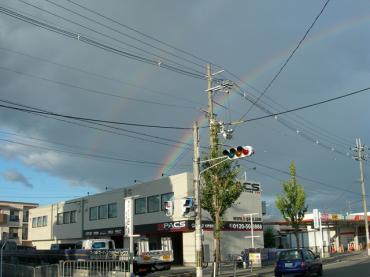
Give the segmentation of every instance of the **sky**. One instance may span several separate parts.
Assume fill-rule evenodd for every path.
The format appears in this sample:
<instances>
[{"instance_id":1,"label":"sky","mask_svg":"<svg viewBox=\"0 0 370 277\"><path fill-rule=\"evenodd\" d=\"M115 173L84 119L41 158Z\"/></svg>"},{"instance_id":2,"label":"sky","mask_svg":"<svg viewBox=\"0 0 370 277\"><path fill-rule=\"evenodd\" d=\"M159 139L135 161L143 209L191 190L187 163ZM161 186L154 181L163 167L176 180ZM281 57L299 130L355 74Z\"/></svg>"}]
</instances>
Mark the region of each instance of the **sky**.
<instances>
[{"instance_id":1,"label":"sky","mask_svg":"<svg viewBox=\"0 0 370 277\"><path fill-rule=\"evenodd\" d=\"M258 1L224 0L184 1L54 0L2 0L0 6L0 194L2 200L33 202L44 205L106 190L126 186L192 170L192 124L196 119L201 127L208 125L204 111L207 107L206 63L211 62L213 72L225 69L217 78L234 81L235 85L229 93L219 92L215 94L215 112L219 121L234 122L242 118L246 120L318 102L369 87L370 5L368 1L330 1L304 40L276 79L255 106L248 100L258 98L296 47L327 1ZM351 158L356 138L361 138L364 144L369 143L370 90L352 96L283 115L233 125L233 138L222 143L229 145L252 145L256 151L254 156L240 161L241 177L261 183L270 216L279 216L273 202L281 191L282 181L289 179L289 163L295 161L299 181L305 188L309 211L316 207L325 212L340 213L361 211L359 164ZM70 116L140 125L96 123L18 110L19 105ZM201 147L208 147L208 129L200 128ZM25 17L47 25L38 26L19 19ZM369 164L365 162L365 179L369 172ZM174 128L153 128L148 126L169 126Z\"/></svg>"}]
</instances>

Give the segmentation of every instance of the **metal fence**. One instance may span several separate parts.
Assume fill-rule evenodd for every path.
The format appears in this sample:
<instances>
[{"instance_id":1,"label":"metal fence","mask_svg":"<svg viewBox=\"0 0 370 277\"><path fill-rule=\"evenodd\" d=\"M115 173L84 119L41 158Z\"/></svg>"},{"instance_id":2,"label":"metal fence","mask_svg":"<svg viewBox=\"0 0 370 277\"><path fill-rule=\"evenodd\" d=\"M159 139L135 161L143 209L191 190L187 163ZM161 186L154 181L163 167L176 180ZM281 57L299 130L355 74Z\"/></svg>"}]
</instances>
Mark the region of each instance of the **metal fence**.
<instances>
[{"instance_id":1,"label":"metal fence","mask_svg":"<svg viewBox=\"0 0 370 277\"><path fill-rule=\"evenodd\" d=\"M49 265L37 266L30 266L15 264L11 264L3 263L2 272L3 276L22 277L58 277L58 264Z\"/></svg>"},{"instance_id":2,"label":"metal fence","mask_svg":"<svg viewBox=\"0 0 370 277\"><path fill-rule=\"evenodd\" d=\"M130 277L129 269L129 265L128 261L112 260L73 260L69 260L67 261L60 261L59 266L59 277Z\"/></svg>"}]
</instances>

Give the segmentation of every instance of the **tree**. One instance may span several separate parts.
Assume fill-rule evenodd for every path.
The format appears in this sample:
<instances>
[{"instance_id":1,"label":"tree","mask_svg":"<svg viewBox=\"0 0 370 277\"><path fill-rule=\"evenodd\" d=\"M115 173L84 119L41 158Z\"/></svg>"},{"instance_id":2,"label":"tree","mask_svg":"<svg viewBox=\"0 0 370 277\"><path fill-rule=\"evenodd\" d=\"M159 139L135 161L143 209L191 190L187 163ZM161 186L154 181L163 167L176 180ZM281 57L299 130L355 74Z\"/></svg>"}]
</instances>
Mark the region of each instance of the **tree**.
<instances>
[{"instance_id":1,"label":"tree","mask_svg":"<svg viewBox=\"0 0 370 277\"><path fill-rule=\"evenodd\" d=\"M298 233L299 231L299 227L303 220L305 212L307 211L307 207L305 207L305 194L303 186L298 183L296 175L296 168L293 160L290 165L290 179L282 184L283 188L283 195L278 196L276 200L276 205L279 210L284 218L293 228L295 237L296 237L297 247L298 249L300 246Z\"/></svg>"},{"instance_id":2,"label":"tree","mask_svg":"<svg viewBox=\"0 0 370 277\"><path fill-rule=\"evenodd\" d=\"M274 233L272 228L267 228L264 233L264 247L267 248L274 248L275 246L275 240Z\"/></svg>"},{"instance_id":3,"label":"tree","mask_svg":"<svg viewBox=\"0 0 370 277\"><path fill-rule=\"evenodd\" d=\"M214 252L213 254L216 265L216 271L218 271L218 265L220 261L220 250L221 232L223 224L223 216L226 210L232 206L232 205L239 197L244 190L244 186L239 182L236 179L239 172L238 168L233 165L233 162L228 160L211 168L211 166L219 162L219 160L204 163L203 169L208 169L203 174L204 183L201 190L201 205L204 210L208 211L214 224L213 230L214 242ZM210 159L222 156L222 154L218 147L217 129L215 127L212 133L213 145L207 158Z\"/></svg>"}]
</instances>

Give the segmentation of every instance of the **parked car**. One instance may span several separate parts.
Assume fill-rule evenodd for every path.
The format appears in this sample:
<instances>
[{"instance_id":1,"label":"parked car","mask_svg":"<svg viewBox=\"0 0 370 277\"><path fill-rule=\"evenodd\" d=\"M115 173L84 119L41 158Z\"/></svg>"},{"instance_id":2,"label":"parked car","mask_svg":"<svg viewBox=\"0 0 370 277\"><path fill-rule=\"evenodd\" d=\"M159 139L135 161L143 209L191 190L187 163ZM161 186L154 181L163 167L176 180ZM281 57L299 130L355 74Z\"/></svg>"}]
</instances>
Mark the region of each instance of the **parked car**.
<instances>
[{"instance_id":1,"label":"parked car","mask_svg":"<svg viewBox=\"0 0 370 277\"><path fill-rule=\"evenodd\" d=\"M275 268L275 276L280 277L287 274L295 276L308 276L316 272L318 276L322 276L323 270L322 262L319 255L315 255L311 250L303 249L292 249L290 250L284 250L280 252Z\"/></svg>"}]
</instances>

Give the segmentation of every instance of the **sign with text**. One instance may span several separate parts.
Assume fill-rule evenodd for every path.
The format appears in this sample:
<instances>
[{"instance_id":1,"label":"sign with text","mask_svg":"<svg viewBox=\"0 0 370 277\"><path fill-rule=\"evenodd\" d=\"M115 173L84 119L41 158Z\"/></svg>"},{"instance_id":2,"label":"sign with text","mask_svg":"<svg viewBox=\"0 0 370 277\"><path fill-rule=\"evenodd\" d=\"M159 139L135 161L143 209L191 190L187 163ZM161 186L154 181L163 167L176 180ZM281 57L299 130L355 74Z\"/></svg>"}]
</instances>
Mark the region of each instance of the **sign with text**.
<instances>
[{"instance_id":1,"label":"sign with text","mask_svg":"<svg viewBox=\"0 0 370 277\"><path fill-rule=\"evenodd\" d=\"M319 213L318 209L313 209L314 223L314 229L318 229L320 228L319 217Z\"/></svg>"},{"instance_id":2,"label":"sign with text","mask_svg":"<svg viewBox=\"0 0 370 277\"><path fill-rule=\"evenodd\" d=\"M261 185L260 183L248 182L244 182L243 185L245 186L246 192L252 193L255 194L260 194L261 192Z\"/></svg>"},{"instance_id":3,"label":"sign with text","mask_svg":"<svg viewBox=\"0 0 370 277\"><path fill-rule=\"evenodd\" d=\"M124 208L125 206L124 217L124 235L127 236L131 236L133 233L133 223L132 219L133 211L133 199L131 198L125 198L125 203Z\"/></svg>"},{"instance_id":4,"label":"sign with text","mask_svg":"<svg viewBox=\"0 0 370 277\"><path fill-rule=\"evenodd\" d=\"M260 267L262 266L261 259L261 253L249 253L249 260L253 267Z\"/></svg>"}]
</instances>

